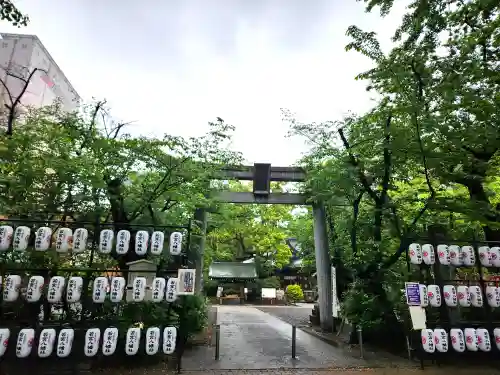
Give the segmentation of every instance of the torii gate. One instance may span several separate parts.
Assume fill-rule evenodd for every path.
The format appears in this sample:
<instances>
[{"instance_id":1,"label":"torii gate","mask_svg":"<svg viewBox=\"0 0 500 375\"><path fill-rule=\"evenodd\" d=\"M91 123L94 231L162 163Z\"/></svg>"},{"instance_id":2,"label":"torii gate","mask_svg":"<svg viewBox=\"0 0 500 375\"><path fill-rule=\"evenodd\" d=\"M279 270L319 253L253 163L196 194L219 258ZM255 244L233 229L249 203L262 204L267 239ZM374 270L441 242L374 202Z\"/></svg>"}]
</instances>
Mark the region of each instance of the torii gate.
<instances>
[{"instance_id":1,"label":"torii gate","mask_svg":"<svg viewBox=\"0 0 500 375\"><path fill-rule=\"evenodd\" d=\"M305 205L310 204L304 194L290 193L271 193L270 188L270 181L289 182L304 182L306 175L304 169L297 167L272 167L271 164L257 163L252 166L232 167L224 167L213 179L222 180L232 180L253 181L253 192L238 192L224 191L216 193L215 199L220 202L242 204L274 204ZM331 330L333 326L332 289L330 256L329 255L325 208L321 202L312 203L313 213L315 251L321 328L325 330ZM197 261L196 290L201 290L201 278L207 221L206 209L196 209L195 218L201 231L198 244L199 250L199 257Z\"/></svg>"}]
</instances>

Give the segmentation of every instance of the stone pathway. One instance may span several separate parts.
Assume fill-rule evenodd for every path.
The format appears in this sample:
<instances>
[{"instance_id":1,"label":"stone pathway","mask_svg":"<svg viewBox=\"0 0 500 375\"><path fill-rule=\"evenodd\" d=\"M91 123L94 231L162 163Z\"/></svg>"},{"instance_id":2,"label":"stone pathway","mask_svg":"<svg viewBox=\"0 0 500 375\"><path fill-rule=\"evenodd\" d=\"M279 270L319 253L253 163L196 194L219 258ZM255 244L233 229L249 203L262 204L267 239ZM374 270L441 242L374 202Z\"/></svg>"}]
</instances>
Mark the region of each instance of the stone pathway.
<instances>
[{"instance_id":1,"label":"stone pathway","mask_svg":"<svg viewBox=\"0 0 500 375\"><path fill-rule=\"evenodd\" d=\"M419 369L399 368L392 368L384 369L380 368L360 369L345 369L339 368L337 369L318 369L314 370L308 369L291 369L257 370L214 370L204 371L202 375L470 375L473 373L476 375L498 375L500 371L495 369L470 370L431 369L423 371ZM183 372L182 375L201 375L201 372Z\"/></svg>"},{"instance_id":2,"label":"stone pathway","mask_svg":"<svg viewBox=\"0 0 500 375\"><path fill-rule=\"evenodd\" d=\"M312 312L314 304L299 304L296 306L256 306L256 308L262 311L277 317L286 322L290 324L294 324L298 327L310 325L309 316Z\"/></svg>"},{"instance_id":3,"label":"stone pathway","mask_svg":"<svg viewBox=\"0 0 500 375\"><path fill-rule=\"evenodd\" d=\"M412 368L377 368L347 369L337 368L335 369L279 369L257 370L202 370L196 371L182 370L181 375L472 375L499 375L499 370L495 369L463 369L435 368L423 370ZM158 369L150 369L131 370L106 372L107 375L175 375L175 372Z\"/></svg>"},{"instance_id":4,"label":"stone pathway","mask_svg":"<svg viewBox=\"0 0 500 375\"><path fill-rule=\"evenodd\" d=\"M217 322L221 325L220 361L214 361L214 349L207 347L196 348L186 353L183 359L183 369L187 372L191 370L216 369L257 369L312 368L316 369L321 368L365 366L365 362L350 355L341 348L336 348L298 329L297 331L296 350L297 359L293 360L291 356L291 348L292 326L288 323L256 308L247 306L219 306Z\"/></svg>"}]
</instances>

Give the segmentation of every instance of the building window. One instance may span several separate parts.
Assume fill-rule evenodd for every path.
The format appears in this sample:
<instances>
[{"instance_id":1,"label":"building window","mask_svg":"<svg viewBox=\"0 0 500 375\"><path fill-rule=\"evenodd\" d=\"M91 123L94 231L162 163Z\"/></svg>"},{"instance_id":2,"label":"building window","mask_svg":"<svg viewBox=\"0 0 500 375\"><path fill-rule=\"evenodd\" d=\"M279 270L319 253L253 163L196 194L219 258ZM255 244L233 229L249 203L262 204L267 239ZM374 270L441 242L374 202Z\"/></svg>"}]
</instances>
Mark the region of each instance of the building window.
<instances>
[{"instance_id":1,"label":"building window","mask_svg":"<svg viewBox=\"0 0 500 375\"><path fill-rule=\"evenodd\" d=\"M26 49L27 48L27 44L22 44L22 49Z\"/></svg>"},{"instance_id":2,"label":"building window","mask_svg":"<svg viewBox=\"0 0 500 375\"><path fill-rule=\"evenodd\" d=\"M3 44L2 42L2 48L4 48L8 47L8 43L4 42Z\"/></svg>"}]
</instances>

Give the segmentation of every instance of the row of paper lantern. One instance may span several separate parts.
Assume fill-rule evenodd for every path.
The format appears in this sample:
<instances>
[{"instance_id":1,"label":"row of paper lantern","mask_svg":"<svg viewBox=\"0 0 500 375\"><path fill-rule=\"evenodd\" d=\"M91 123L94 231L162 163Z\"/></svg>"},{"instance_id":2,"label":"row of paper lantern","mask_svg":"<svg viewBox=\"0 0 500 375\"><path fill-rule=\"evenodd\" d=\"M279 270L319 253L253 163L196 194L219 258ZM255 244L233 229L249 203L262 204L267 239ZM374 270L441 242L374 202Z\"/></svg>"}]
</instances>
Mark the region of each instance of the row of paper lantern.
<instances>
[{"instance_id":1,"label":"row of paper lantern","mask_svg":"<svg viewBox=\"0 0 500 375\"><path fill-rule=\"evenodd\" d=\"M443 244L437 246L437 257L441 265L464 266L473 266L476 262L476 258L473 246L469 246L447 245ZM423 264L431 265L435 263L436 255L433 245L429 244L422 245L414 243L409 246L409 254L410 262L414 264ZM479 260L482 266L489 267L500 267L500 247L496 247L480 246L478 249Z\"/></svg>"},{"instance_id":2,"label":"row of paper lantern","mask_svg":"<svg viewBox=\"0 0 500 375\"><path fill-rule=\"evenodd\" d=\"M80 253L86 250L88 238L88 230L84 228L77 228L74 232L69 228L61 228L57 230L55 237L55 250L62 253L67 252L71 249L73 253ZM9 249L11 245L15 251L26 251L31 233L31 228L24 226L19 226L15 230L10 226L5 225L0 227L0 251L5 251ZM114 231L110 229L105 229L100 232L98 249L100 253L107 254L111 253L114 241L116 254L125 254L129 251L131 235L129 230L122 230L118 231L115 241ZM159 255L163 252L164 242L164 233L160 231L153 232L150 239L149 232L144 230L138 230L135 236L135 242L134 251L139 255L145 255L149 249L152 255ZM51 247L52 229L48 227L41 227L36 230L35 237L35 250L40 251L46 251ZM174 232L170 235L169 248L170 253L174 255L180 255L182 248L182 234L178 232Z\"/></svg>"},{"instance_id":3,"label":"row of paper lantern","mask_svg":"<svg viewBox=\"0 0 500 375\"><path fill-rule=\"evenodd\" d=\"M69 356L73 350L73 344L75 333L73 328L62 328L57 335L55 328L46 328L41 331L38 340L37 356L41 358L45 358L49 357L55 353L57 357L64 358ZM92 357L98 354L100 348L103 355L108 356L113 355L117 348L119 332L116 327L109 327L104 330L101 341L101 329L97 328L88 329L85 334L84 354L88 357ZM33 345L35 338L35 330L32 328L24 328L18 333L16 344L16 356L19 358L26 358L32 353ZM158 353L160 349L161 331L159 327L151 327L146 330L145 336L146 340L145 353L148 355L154 355ZM132 356L137 354L140 346L141 332L141 328L133 327L128 329L125 340L125 353ZM176 345L177 331L176 327L166 327L163 331L162 349L164 354L170 354L174 353ZM0 358L4 355L8 347L11 333L9 328L0 328Z\"/></svg>"},{"instance_id":4,"label":"row of paper lantern","mask_svg":"<svg viewBox=\"0 0 500 375\"><path fill-rule=\"evenodd\" d=\"M449 342L451 342L451 347L457 352L464 352L465 350L475 352L479 351L488 352L492 349L490 334L486 328L465 328L464 330L457 328L450 329L449 337L445 329L439 328L436 329L423 329L421 332L421 339L423 348L427 353L442 352L447 352L449 349ZM497 349L500 349L500 328L494 328L493 333Z\"/></svg>"},{"instance_id":5,"label":"row of paper lantern","mask_svg":"<svg viewBox=\"0 0 500 375\"><path fill-rule=\"evenodd\" d=\"M457 287L453 285L444 285L443 290L441 295L441 288L437 285L429 285L419 284L421 306L425 307L429 306L434 307L440 307L443 299L447 306L452 307L460 306L465 307L482 307L484 303L483 295L481 287L476 285L472 286L467 286L461 285ZM485 290L486 298L488 305L492 307L500 307L500 288L495 286L486 286Z\"/></svg>"},{"instance_id":6,"label":"row of paper lantern","mask_svg":"<svg viewBox=\"0 0 500 375\"><path fill-rule=\"evenodd\" d=\"M189 295L194 294L195 269L181 269L177 278L171 278L155 277L150 288L152 302L174 302L178 295ZM66 285L66 279L62 276L53 276L49 282L46 294L47 302L52 303L57 303L62 301L65 292L65 298L68 303L75 303L80 301L82 293L83 278L78 276L70 277ZM119 303L124 299L126 282L124 277L112 277L110 283L107 277L98 277L93 281L92 298L94 303L104 303L108 294L111 302ZM21 275L10 275L5 278L3 294L3 301L12 302L19 298L22 280ZM26 302L38 302L42 296L45 279L41 276L31 276L27 285L25 296ZM146 277L135 277L132 284L132 302L143 302L148 288Z\"/></svg>"}]
</instances>

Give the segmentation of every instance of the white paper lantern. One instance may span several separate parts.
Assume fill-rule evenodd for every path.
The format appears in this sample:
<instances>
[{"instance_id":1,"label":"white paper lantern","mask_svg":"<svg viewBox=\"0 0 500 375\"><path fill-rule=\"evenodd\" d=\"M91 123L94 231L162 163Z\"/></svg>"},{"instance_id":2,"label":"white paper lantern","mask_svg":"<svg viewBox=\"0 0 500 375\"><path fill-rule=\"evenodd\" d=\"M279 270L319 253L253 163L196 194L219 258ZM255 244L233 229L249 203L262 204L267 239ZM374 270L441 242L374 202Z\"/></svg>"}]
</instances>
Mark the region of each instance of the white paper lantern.
<instances>
[{"instance_id":1,"label":"white paper lantern","mask_svg":"<svg viewBox=\"0 0 500 375\"><path fill-rule=\"evenodd\" d=\"M38 357L42 358L46 358L50 356L53 352L55 345L57 335L55 329L51 328L43 329L40 335L38 347Z\"/></svg>"},{"instance_id":2,"label":"white paper lantern","mask_svg":"<svg viewBox=\"0 0 500 375\"><path fill-rule=\"evenodd\" d=\"M24 358L28 357L31 353L35 336L35 332L33 328L25 328L21 329L18 335L16 346L16 357L20 358Z\"/></svg>"},{"instance_id":3,"label":"white paper lantern","mask_svg":"<svg viewBox=\"0 0 500 375\"><path fill-rule=\"evenodd\" d=\"M116 248L116 253L120 255L122 255L126 254L129 250L130 241L131 235L129 231L127 230L120 230L117 235Z\"/></svg>"},{"instance_id":4,"label":"white paper lantern","mask_svg":"<svg viewBox=\"0 0 500 375\"><path fill-rule=\"evenodd\" d=\"M141 329L137 327L131 327L133 328L129 328L127 332L126 339L125 351L127 355L136 355L138 351L140 342L141 333Z\"/></svg>"},{"instance_id":5,"label":"white paper lantern","mask_svg":"<svg viewBox=\"0 0 500 375\"><path fill-rule=\"evenodd\" d=\"M94 279L93 285L92 298L94 303L104 303L106 297L106 293L109 285L108 284L108 278L106 277L98 277Z\"/></svg>"},{"instance_id":6,"label":"white paper lantern","mask_svg":"<svg viewBox=\"0 0 500 375\"><path fill-rule=\"evenodd\" d=\"M443 294L446 305L450 307L453 307L457 306L458 300L456 287L452 285L444 285L443 288Z\"/></svg>"},{"instance_id":7,"label":"white paper lantern","mask_svg":"<svg viewBox=\"0 0 500 375\"><path fill-rule=\"evenodd\" d=\"M457 287L457 293L459 305L463 307L469 307L471 304L471 297L469 289L467 286L462 285Z\"/></svg>"},{"instance_id":8,"label":"white paper lantern","mask_svg":"<svg viewBox=\"0 0 500 375\"><path fill-rule=\"evenodd\" d=\"M178 293L177 294L178 284L178 279L176 278L169 278L167 282L166 293L166 301L169 302L173 302L177 299Z\"/></svg>"},{"instance_id":9,"label":"white paper lantern","mask_svg":"<svg viewBox=\"0 0 500 375\"><path fill-rule=\"evenodd\" d=\"M454 245L450 245L448 248L450 256L450 264L456 267L463 265L462 260L461 250L460 246Z\"/></svg>"},{"instance_id":10,"label":"white paper lantern","mask_svg":"<svg viewBox=\"0 0 500 375\"><path fill-rule=\"evenodd\" d=\"M460 329L455 328L450 330L450 338L453 349L457 352L464 352L465 350L465 339L463 331Z\"/></svg>"},{"instance_id":11,"label":"white paper lantern","mask_svg":"<svg viewBox=\"0 0 500 375\"><path fill-rule=\"evenodd\" d=\"M495 328L493 331L493 333L495 341L496 346L499 351L500 349L500 328Z\"/></svg>"},{"instance_id":12,"label":"white paper lantern","mask_svg":"<svg viewBox=\"0 0 500 375\"><path fill-rule=\"evenodd\" d=\"M31 232L31 228L24 226L18 226L14 232L13 249L16 251L24 251L27 249Z\"/></svg>"},{"instance_id":13,"label":"white paper lantern","mask_svg":"<svg viewBox=\"0 0 500 375\"><path fill-rule=\"evenodd\" d=\"M427 286L423 284L419 284L420 293L421 301L421 306L423 307L427 307L429 304L429 298L428 293Z\"/></svg>"},{"instance_id":14,"label":"white paper lantern","mask_svg":"<svg viewBox=\"0 0 500 375\"><path fill-rule=\"evenodd\" d=\"M26 292L26 301L29 302L35 302L39 301L42 295L43 288L44 284L44 278L41 276L31 276L28 282L28 284Z\"/></svg>"},{"instance_id":15,"label":"white paper lantern","mask_svg":"<svg viewBox=\"0 0 500 375\"><path fill-rule=\"evenodd\" d=\"M141 302L143 301L145 297L146 285L146 278L144 277L136 277L133 282L132 295L132 300L135 302Z\"/></svg>"},{"instance_id":16,"label":"white paper lantern","mask_svg":"<svg viewBox=\"0 0 500 375\"><path fill-rule=\"evenodd\" d=\"M472 351L478 351L479 347L478 343L478 339L476 329L472 328L465 328L464 331L465 341L467 350Z\"/></svg>"},{"instance_id":17,"label":"white paper lantern","mask_svg":"<svg viewBox=\"0 0 500 375\"><path fill-rule=\"evenodd\" d=\"M74 329L70 328L64 328L59 332L57 348L57 356L61 358L63 358L67 357L71 354L74 337Z\"/></svg>"},{"instance_id":18,"label":"white paper lantern","mask_svg":"<svg viewBox=\"0 0 500 375\"><path fill-rule=\"evenodd\" d=\"M99 246L99 251L104 254L108 254L111 253L113 242L114 236L114 232L110 229L106 229L101 231L100 235Z\"/></svg>"},{"instance_id":19,"label":"white paper lantern","mask_svg":"<svg viewBox=\"0 0 500 375\"><path fill-rule=\"evenodd\" d=\"M110 297L110 301L114 303L118 303L122 301L123 297L124 297L125 291L126 282L124 277L113 277L111 280Z\"/></svg>"},{"instance_id":20,"label":"white paper lantern","mask_svg":"<svg viewBox=\"0 0 500 375\"><path fill-rule=\"evenodd\" d=\"M170 354L174 353L176 345L176 341L177 331L175 327L167 327L164 329L163 338L163 352L166 354Z\"/></svg>"},{"instance_id":21,"label":"white paper lantern","mask_svg":"<svg viewBox=\"0 0 500 375\"><path fill-rule=\"evenodd\" d=\"M35 240L35 250L38 251L44 251L48 250L50 246L52 233L52 229L48 227L41 227L36 231Z\"/></svg>"},{"instance_id":22,"label":"white paper lantern","mask_svg":"<svg viewBox=\"0 0 500 375\"><path fill-rule=\"evenodd\" d=\"M135 250L136 254L141 256L146 254L148 249L149 235L148 231L143 230L139 230L136 234L135 245Z\"/></svg>"},{"instance_id":23,"label":"white paper lantern","mask_svg":"<svg viewBox=\"0 0 500 375\"><path fill-rule=\"evenodd\" d=\"M81 253L86 250L87 246L88 234L88 230L84 228L77 228L74 233L73 242L73 247L72 249L73 253Z\"/></svg>"},{"instance_id":24,"label":"white paper lantern","mask_svg":"<svg viewBox=\"0 0 500 375\"><path fill-rule=\"evenodd\" d=\"M428 288L429 304L430 306L435 307L440 307L442 302L441 295L440 287L437 285L428 285L427 290Z\"/></svg>"},{"instance_id":25,"label":"white paper lantern","mask_svg":"<svg viewBox=\"0 0 500 375\"><path fill-rule=\"evenodd\" d=\"M61 301L65 286L65 278L61 276L53 276L50 280L49 282L47 300L50 303L56 303Z\"/></svg>"},{"instance_id":26,"label":"white paper lantern","mask_svg":"<svg viewBox=\"0 0 500 375\"><path fill-rule=\"evenodd\" d=\"M3 293L3 300L7 302L12 302L18 299L21 282L22 281L21 276L17 275L10 275L6 277L5 282Z\"/></svg>"},{"instance_id":27,"label":"white paper lantern","mask_svg":"<svg viewBox=\"0 0 500 375\"><path fill-rule=\"evenodd\" d=\"M74 276L69 278L66 294L66 298L67 302L71 303L75 303L79 301L80 301L83 285L83 278L79 276Z\"/></svg>"},{"instance_id":28,"label":"white paper lantern","mask_svg":"<svg viewBox=\"0 0 500 375\"><path fill-rule=\"evenodd\" d=\"M4 251L8 250L12 242L12 238L14 233L14 231L12 227L7 225L3 225L1 226L0 227L0 251Z\"/></svg>"},{"instance_id":29,"label":"white paper lantern","mask_svg":"<svg viewBox=\"0 0 500 375\"><path fill-rule=\"evenodd\" d=\"M410 262L413 264L421 264L422 262L422 250L420 244L416 243L412 243L409 247L409 251L408 253L410 258Z\"/></svg>"},{"instance_id":30,"label":"white paper lantern","mask_svg":"<svg viewBox=\"0 0 500 375\"><path fill-rule=\"evenodd\" d=\"M434 247L430 244L424 244L422 247L422 258L424 263L428 265L431 265L435 263L435 256Z\"/></svg>"},{"instance_id":31,"label":"white paper lantern","mask_svg":"<svg viewBox=\"0 0 500 375\"><path fill-rule=\"evenodd\" d=\"M495 267L500 267L500 247L491 247L490 250L490 261L492 266Z\"/></svg>"},{"instance_id":32,"label":"white paper lantern","mask_svg":"<svg viewBox=\"0 0 500 375\"><path fill-rule=\"evenodd\" d=\"M451 263L451 259L448 245L442 244L437 246L438 259L439 259L440 264L445 265L450 265Z\"/></svg>"},{"instance_id":33,"label":"white paper lantern","mask_svg":"<svg viewBox=\"0 0 500 375\"><path fill-rule=\"evenodd\" d=\"M433 330L433 337L436 349L439 352L447 352L448 350L448 335L447 333L444 329L438 328Z\"/></svg>"},{"instance_id":34,"label":"white paper lantern","mask_svg":"<svg viewBox=\"0 0 500 375\"><path fill-rule=\"evenodd\" d=\"M0 328L0 357L2 357L5 353L7 349L9 341L10 335L10 329L6 328Z\"/></svg>"},{"instance_id":35,"label":"white paper lantern","mask_svg":"<svg viewBox=\"0 0 500 375\"><path fill-rule=\"evenodd\" d=\"M164 233L159 231L155 231L152 235L151 242L151 254L155 255L159 255L162 254L164 245Z\"/></svg>"},{"instance_id":36,"label":"white paper lantern","mask_svg":"<svg viewBox=\"0 0 500 375\"><path fill-rule=\"evenodd\" d=\"M99 349L101 330L98 328L91 328L86 331L85 338L84 354L88 357L92 357L96 355Z\"/></svg>"},{"instance_id":37,"label":"white paper lantern","mask_svg":"<svg viewBox=\"0 0 500 375\"><path fill-rule=\"evenodd\" d=\"M464 266L471 266L475 265L476 260L475 259L475 255L474 250L472 246L463 246L461 250L462 262Z\"/></svg>"},{"instance_id":38,"label":"white paper lantern","mask_svg":"<svg viewBox=\"0 0 500 375\"><path fill-rule=\"evenodd\" d=\"M435 348L433 334L433 330L431 329L422 329L421 332L421 338L423 349L428 353L433 353L435 352Z\"/></svg>"},{"instance_id":39,"label":"white paper lantern","mask_svg":"<svg viewBox=\"0 0 500 375\"><path fill-rule=\"evenodd\" d=\"M114 354L116 350L118 339L118 329L115 327L108 327L104 332L103 337L102 352L104 356L109 356Z\"/></svg>"},{"instance_id":40,"label":"white paper lantern","mask_svg":"<svg viewBox=\"0 0 500 375\"><path fill-rule=\"evenodd\" d=\"M478 252L479 260L482 266L487 267L491 266L492 265L491 263L490 248L487 246L481 246L478 248Z\"/></svg>"},{"instance_id":41,"label":"white paper lantern","mask_svg":"<svg viewBox=\"0 0 500 375\"><path fill-rule=\"evenodd\" d=\"M151 327L147 329L146 334L146 354L149 355L155 355L157 354L159 350L160 334L160 329L157 327Z\"/></svg>"},{"instance_id":42,"label":"white paper lantern","mask_svg":"<svg viewBox=\"0 0 500 375\"><path fill-rule=\"evenodd\" d=\"M494 307L500 307L500 288L499 288L495 286L486 286L486 298L489 305L489 306Z\"/></svg>"},{"instance_id":43,"label":"white paper lantern","mask_svg":"<svg viewBox=\"0 0 500 375\"><path fill-rule=\"evenodd\" d=\"M178 232L173 232L170 237L169 248L171 254L174 255L178 255L181 253L182 249L182 234Z\"/></svg>"},{"instance_id":44,"label":"white paper lantern","mask_svg":"<svg viewBox=\"0 0 500 375\"><path fill-rule=\"evenodd\" d=\"M69 228L61 228L57 230L56 235L56 244L55 246L56 252L63 253L68 252L70 248L73 234L71 229Z\"/></svg>"},{"instance_id":45,"label":"white paper lantern","mask_svg":"<svg viewBox=\"0 0 500 375\"><path fill-rule=\"evenodd\" d=\"M469 292L471 300L471 305L475 307L482 307L483 305L483 298L481 288L480 286L475 285L469 287Z\"/></svg>"},{"instance_id":46,"label":"white paper lantern","mask_svg":"<svg viewBox=\"0 0 500 375\"><path fill-rule=\"evenodd\" d=\"M490 336L488 330L487 330L483 328L477 328L476 332L478 339L478 346L480 350L484 352L488 352L491 351L491 341Z\"/></svg>"},{"instance_id":47,"label":"white paper lantern","mask_svg":"<svg viewBox=\"0 0 500 375\"><path fill-rule=\"evenodd\" d=\"M161 302L165 299L166 282L165 278L160 277L156 277L153 281L152 286L152 301L155 302Z\"/></svg>"}]
</instances>

